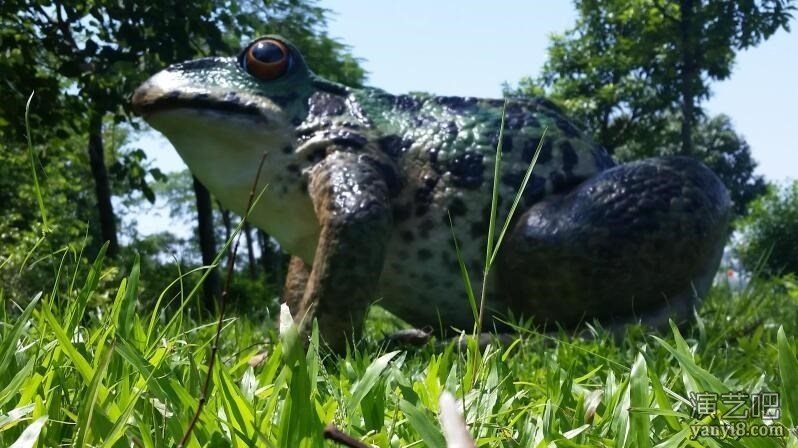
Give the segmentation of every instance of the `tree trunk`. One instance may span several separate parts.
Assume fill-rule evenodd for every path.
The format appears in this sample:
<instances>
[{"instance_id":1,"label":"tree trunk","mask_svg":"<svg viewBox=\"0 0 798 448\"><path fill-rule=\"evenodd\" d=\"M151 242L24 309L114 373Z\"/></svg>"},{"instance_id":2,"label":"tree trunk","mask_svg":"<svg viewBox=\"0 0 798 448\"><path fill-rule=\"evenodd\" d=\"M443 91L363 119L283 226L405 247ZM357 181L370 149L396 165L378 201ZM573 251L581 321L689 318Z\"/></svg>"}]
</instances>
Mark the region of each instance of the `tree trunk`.
<instances>
[{"instance_id":1,"label":"tree trunk","mask_svg":"<svg viewBox=\"0 0 798 448\"><path fill-rule=\"evenodd\" d=\"M251 232L251 227L249 222L245 222L243 230L245 235L247 248L248 258L248 266L249 274L250 278L255 279L257 275L256 267L257 268Z\"/></svg>"},{"instance_id":2,"label":"tree trunk","mask_svg":"<svg viewBox=\"0 0 798 448\"><path fill-rule=\"evenodd\" d=\"M197 211L198 236L203 265L207 266L211 266L216 255L216 244L213 223L212 204L210 195L207 189L194 177L193 184L196 199ZM207 277L203 286L203 303L206 310L214 310L216 297L218 297L220 292L220 282L218 270L214 268Z\"/></svg>"},{"instance_id":3,"label":"tree trunk","mask_svg":"<svg viewBox=\"0 0 798 448\"><path fill-rule=\"evenodd\" d=\"M270 244L270 238L268 234L262 230L258 230L258 239L261 250L261 254L260 261L267 278L280 288L284 282L287 264L290 257L285 255Z\"/></svg>"},{"instance_id":4,"label":"tree trunk","mask_svg":"<svg viewBox=\"0 0 798 448\"><path fill-rule=\"evenodd\" d=\"M232 234L232 230L231 213L228 209L224 208L221 203L217 199L217 206L220 211L222 218L223 224L225 228L225 243L230 240ZM232 245L228 246L227 256L229 257L232 252Z\"/></svg>"},{"instance_id":5,"label":"tree trunk","mask_svg":"<svg viewBox=\"0 0 798 448\"><path fill-rule=\"evenodd\" d=\"M273 274L268 256L270 251L269 242L269 236L263 231L257 228L256 232L258 244L261 250L260 258L259 260L264 272L264 278L269 279L273 277ZM273 278L276 282L279 279ZM282 286L281 284L277 283L278 286Z\"/></svg>"},{"instance_id":6,"label":"tree trunk","mask_svg":"<svg viewBox=\"0 0 798 448\"><path fill-rule=\"evenodd\" d=\"M94 180L101 237L103 242L108 242L107 256L113 257L117 255L119 249L116 230L116 221L112 205L110 184L104 158L104 151L102 133L102 124L103 114L98 112L92 112L89 124L89 131L88 148L90 167Z\"/></svg>"},{"instance_id":7,"label":"tree trunk","mask_svg":"<svg viewBox=\"0 0 798 448\"><path fill-rule=\"evenodd\" d=\"M695 0L680 0L680 6L681 16L679 24L682 65L680 73L681 107L682 116L681 137L682 154L687 155L693 154L693 142L692 137L696 112L695 107L695 94L694 85L697 76L699 76L696 57L697 49L693 26L695 13Z\"/></svg>"}]
</instances>

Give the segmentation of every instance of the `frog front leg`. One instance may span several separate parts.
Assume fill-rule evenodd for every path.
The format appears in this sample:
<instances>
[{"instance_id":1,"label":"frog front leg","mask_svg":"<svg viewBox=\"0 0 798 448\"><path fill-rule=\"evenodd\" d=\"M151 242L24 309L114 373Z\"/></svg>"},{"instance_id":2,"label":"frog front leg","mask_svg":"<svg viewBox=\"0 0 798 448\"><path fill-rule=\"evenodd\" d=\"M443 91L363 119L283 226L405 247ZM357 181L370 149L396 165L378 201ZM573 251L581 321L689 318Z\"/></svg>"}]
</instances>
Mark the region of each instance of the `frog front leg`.
<instances>
[{"instance_id":1,"label":"frog front leg","mask_svg":"<svg viewBox=\"0 0 798 448\"><path fill-rule=\"evenodd\" d=\"M392 216L388 187L382 171L369 157L345 151L328 151L328 155L311 170L308 189L321 230L311 268L301 300L295 310L295 316L306 332L315 317L322 335L332 349L338 351L344 350L348 337L358 336L370 301L374 300L392 225ZM294 282L303 272L296 260L292 266Z\"/></svg>"}]
</instances>

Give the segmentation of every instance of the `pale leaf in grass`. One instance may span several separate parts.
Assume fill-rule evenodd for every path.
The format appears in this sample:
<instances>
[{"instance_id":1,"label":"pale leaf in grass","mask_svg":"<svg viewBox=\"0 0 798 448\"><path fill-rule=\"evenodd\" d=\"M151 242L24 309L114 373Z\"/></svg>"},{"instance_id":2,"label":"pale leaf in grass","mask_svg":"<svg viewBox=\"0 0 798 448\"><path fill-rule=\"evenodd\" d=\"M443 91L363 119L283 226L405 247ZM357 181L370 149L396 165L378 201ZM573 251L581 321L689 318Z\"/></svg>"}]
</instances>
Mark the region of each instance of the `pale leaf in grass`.
<instances>
[{"instance_id":1,"label":"pale leaf in grass","mask_svg":"<svg viewBox=\"0 0 798 448\"><path fill-rule=\"evenodd\" d=\"M444 391L441 395L439 400L440 412L439 416L447 448L475 448L475 444L469 433L463 417L460 413L455 398L451 393Z\"/></svg>"}]
</instances>

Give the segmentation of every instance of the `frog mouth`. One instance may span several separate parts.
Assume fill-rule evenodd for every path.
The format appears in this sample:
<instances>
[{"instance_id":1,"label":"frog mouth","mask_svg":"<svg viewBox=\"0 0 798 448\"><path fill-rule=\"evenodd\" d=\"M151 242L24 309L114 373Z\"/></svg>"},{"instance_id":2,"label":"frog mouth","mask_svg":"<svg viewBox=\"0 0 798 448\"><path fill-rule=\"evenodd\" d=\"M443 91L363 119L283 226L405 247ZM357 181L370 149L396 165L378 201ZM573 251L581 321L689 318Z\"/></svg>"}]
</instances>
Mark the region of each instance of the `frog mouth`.
<instances>
[{"instance_id":1,"label":"frog mouth","mask_svg":"<svg viewBox=\"0 0 798 448\"><path fill-rule=\"evenodd\" d=\"M139 115L145 118L159 112L180 109L202 110L221 113L226 115L231 114L244 115L263 120L267 120L259 104L254 100L247 100L237 93L231 92L220 94L203 93L187 94L179 91L169 92L159 92L155 89L151 89L145 84L135 91L131 99L133 110Z\"/></svg>"}]
</instances>

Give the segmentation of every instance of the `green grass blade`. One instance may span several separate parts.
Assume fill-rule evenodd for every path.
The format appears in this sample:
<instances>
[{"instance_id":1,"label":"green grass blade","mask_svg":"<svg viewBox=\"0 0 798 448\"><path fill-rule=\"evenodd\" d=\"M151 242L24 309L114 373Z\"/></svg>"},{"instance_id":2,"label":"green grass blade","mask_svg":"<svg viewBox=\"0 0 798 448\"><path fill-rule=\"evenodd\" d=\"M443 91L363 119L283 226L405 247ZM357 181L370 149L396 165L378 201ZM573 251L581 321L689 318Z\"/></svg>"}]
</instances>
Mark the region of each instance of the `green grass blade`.
<instances>
[{"instance_id":1,"label":"green grass blade","mask_svg":"<svg viewBox=\"0 0 798 448\"><path fill-rule=\"evenodd\" d=\"M459 244L455 233L451 215L448 215L456 256L469 304L472 310L473 316L475 323L478 319L479 315L478 307L468 271L463 259L459 246Z\"/></svg>"},{"instance_id":2,"label":"green grass blade","mask_svg":"<svg viewBox=\"0 0 798 448\"><path fill-rule=\"evenodd\" d=\"M69 315L66 321L64 328L66 332L71 334L79 322L84 317L86 307L91 296L96 290L98 286L102 270L103 261L108 247L109 242L105 242L99 251L88 273L84 284L80 291L76 300L71 305L69 311Z\"/></svg>"},{"instance_id":3,"label":"green grass blade","mask_svg":"<svg viewBox=\"0 0 798 448\"><path fill-rule=\"evenodd\" d=\"M351 396L346 405L347 414L352 415L363 399L380 380L380 376L390 362L400 351L393 351L383 355L372 362L367 368L363 375L353 388Z\"/></svg>"},{"instance_id":4,"label":"green grass blade","mask_svg":"<svg viewBox=\"0 0 798 448\"><path fill-rule=\"evenodd\" d=\"M649 407L649 393L648 389L649 385L646 361L642 354L639 352L632 368L630 378L630 404L632 409L630 409L630 436L627 440L632 447L643 448L651 447L650 430L650 416L637 410Z\"/></svg>"},{"instance_id":5,"label":"green grass blade","mask_svg":"<svg viewBox=\"0 0 798 448\"><path fill-rule=\"evenodd\" d=\"M0 342L0 372L5 372L15 354L17 348L17 344L22 334L23 330L27 324L33 311L43 295L40 291L31 301L20 316L16 318L16 322L8 333L3 338Z\"/></svg>"},{"instance_id":6,"label":"green grass blade","mask_svg":"<svg viewBox=\"0 0 798 448\"><path fill-rule=\"evenodd\" d=\"M485 259L486 261L485 271L489 271L491 265L489 262L492 258L494 244L495 226L498 204L500 185L500 173L502 153L502 146L507 100L505 99L503 106L500 124L499 135L495 156L491 206L489 221L488 234Z\"/></svg>"},{"instance_id":7,"label":"green grass blade","mask_svg":"<svg viewBox=\"0 0 798 448\"><path fill-rule=\"evenodd\" d=\"M32 373L37 360L35 357L31 357L23 368L18 370L13 377L8 383L0 392L0 407L1 409L4 405L18 394L22 385L29 377ZM0 424L0 432L2 429L2 424Z\"/></svg>"},{"instance_id":8,"label":"green grass blade","mask_svg":"<svg viewBox=\"0 0 798 448\"><path fill-rule=\"evenodd\" d=\"M445 448L445 440L438 426L418 407L405 400L401 400L399 404L400 409L406 416L410 424L421 437L426 447L437 448Z\"/></svg>"},{"instance_id":9,"label":"green grass blade","mask_svg":"<svg viewBox=\"0 0 798 448\"><path fill-rule=\"evenodd\" d=\"M138 254L137 254L127 282L123 299L114 304L114 309L117 319L116 324L120 331L122 336L129 340L133 340L133 327L135 320L136 308L140 269L140 262Z\"/></svg>"},{"instance_id":10,"label":"green grass blade","mask_svg":"<svg viewBox=\"0 0 798 448\"><path fill-rule=\"evenodd\" d=\"M87 392L83 399L83 404L76 423L78 430L78 435L75 446L84 446L85 441L89 432L92 428L92 420L95 409L98 407L97 399L98 401L99 388L106 373L114 351L114 344L112 343L105 351L102 356L100 364L95 370Z\"/></svg>"},{"instance_id":11,"label":"green grass blade","mask_svg":"<svg viewBox=\"0 0 798 448\"><path fill-rule=\"evenodd\" d=\"M217 388L231 434L234 441L234 446L254 446L256 441L255 426L255 418L251 403L247 401L242 392L234 382L225 368L216 363L214 369L215 373L214 377Z\"/></svg>"},{"instance_id":12,"label":"green grass blade","mask_svg":"<svg viewBox=\"0 0 798 448\"><path fill-rule=\"evenodd\" d=\"M34 184L34 189L42 219L43 231L46 234L49 230L49 224L47 219L47 215L36 169L35 155L33 149L29 120L30 107L34 94L32 91L25 105L25 117L24 115L27 138L27 143L30 162Z\"/></svg>"},{"instance_id":13,"label":"green grass blade","mask_svg":"<svg viewBox=\"0 0 798 448\"><path fill-rule=\"evenodd\" d=\"M778 358L779 372L781 377L782 389L781 397L783 401L783 406L788 412L790 424L793 428L798 427L798 392L798 364L795 353L791 349L785 333L783 327L779 327L777 338Z\"/></svg>"},{"instance_id":14,"label":"green grass blade","mask_svg":"<svg viewBox=\"0 0 798 448\"><path fill-rule=\"evenodd\" d=\"M548 128L546 127L543 131L533 157L528 167L521 184L514 198L513 203L505 220L494 249L490 256L488 265L492 266L494 262L513 217L516 209L522 197L537 161L542 148L545 136Z\"/></svg>"}]
</instances>

